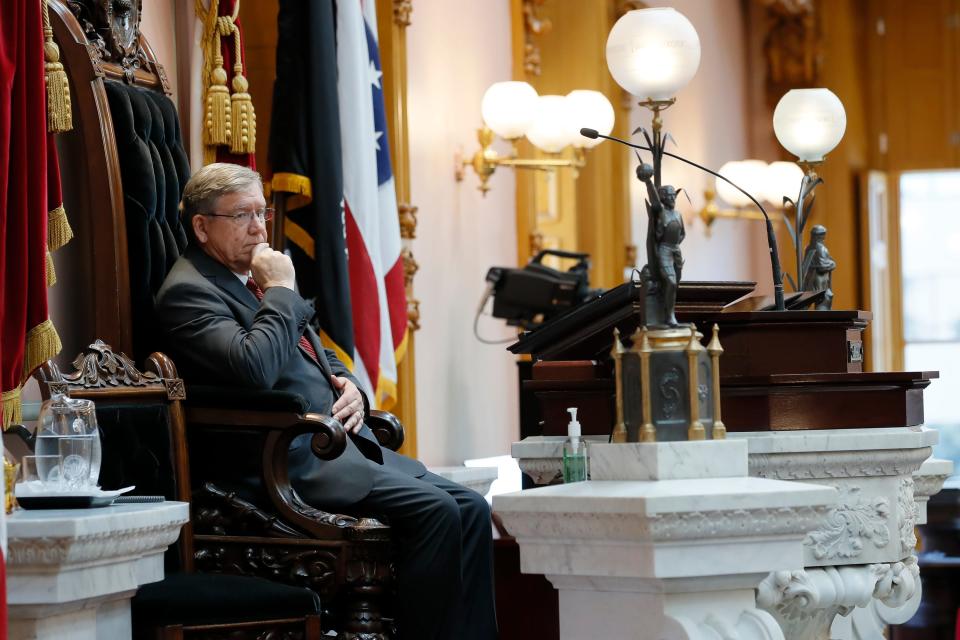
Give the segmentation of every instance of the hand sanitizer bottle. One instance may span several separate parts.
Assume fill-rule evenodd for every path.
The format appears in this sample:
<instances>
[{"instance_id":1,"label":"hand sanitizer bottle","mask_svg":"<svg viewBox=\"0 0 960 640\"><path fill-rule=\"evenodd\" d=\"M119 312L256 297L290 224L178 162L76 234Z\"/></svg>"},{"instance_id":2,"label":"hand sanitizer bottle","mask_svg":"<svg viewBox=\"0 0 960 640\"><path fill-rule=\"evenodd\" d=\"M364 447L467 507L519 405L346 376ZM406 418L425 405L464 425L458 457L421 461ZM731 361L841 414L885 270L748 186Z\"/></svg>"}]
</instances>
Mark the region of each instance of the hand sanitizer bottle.
<instances>
[{"instance_id":1,"label":"hand sanitizer bottle","mask_svg":"<svg viewBox=\"0 0 960 640\"><path fill-rule=\"evenodd\" d=\"M583 481L588 480L588 468L586 442L581 439L581 426L577 419L577 408L568 408L571 418L568 424L568 437L564 444L563 459L563 475L564 483Z\"/></svg>"}]
</instances>

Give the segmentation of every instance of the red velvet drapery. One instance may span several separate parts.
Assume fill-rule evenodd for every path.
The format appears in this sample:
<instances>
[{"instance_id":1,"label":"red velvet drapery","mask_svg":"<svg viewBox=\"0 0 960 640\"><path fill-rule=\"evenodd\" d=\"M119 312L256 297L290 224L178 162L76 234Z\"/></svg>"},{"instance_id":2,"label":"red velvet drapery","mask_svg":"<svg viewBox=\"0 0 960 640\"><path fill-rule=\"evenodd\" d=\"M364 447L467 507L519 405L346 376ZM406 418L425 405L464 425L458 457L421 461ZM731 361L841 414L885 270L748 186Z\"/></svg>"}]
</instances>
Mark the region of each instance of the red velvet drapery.
<instances>
[{"instance_id":1,"label":"red velvet drapery","mask_svg":"<svg viewBox=\"0 0 960 640\"><path fill-rule=\"evenodd\" d=\"M49 199L59 197L59 185L48 185L48 172L56 160L48 155L55 152L47 125L41 4L39 0L0 1L0 386L2 390L3 427L20 419L20 387L34 369L59 351L60 341L47 313L47 237L48 211L60 204Z\"/></svg>"}]
</instances>

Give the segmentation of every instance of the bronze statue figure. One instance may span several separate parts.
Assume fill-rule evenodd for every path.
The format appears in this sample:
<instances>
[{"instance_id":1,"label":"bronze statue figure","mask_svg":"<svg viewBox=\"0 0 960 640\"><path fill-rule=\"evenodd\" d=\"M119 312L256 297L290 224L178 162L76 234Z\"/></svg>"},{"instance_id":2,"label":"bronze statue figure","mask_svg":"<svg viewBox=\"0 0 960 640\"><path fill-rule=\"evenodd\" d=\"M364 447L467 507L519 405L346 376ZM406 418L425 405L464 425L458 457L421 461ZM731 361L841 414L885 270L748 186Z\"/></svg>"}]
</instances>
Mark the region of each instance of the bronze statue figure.
<instances>
[{"instance_id":1,"label":"bronze statue figure","mask_svg":"<svg viewBox=\"0 0 960 640\"><path fill-rule=\"evenodd\" d=\"M816 225L811 229L810 242L805 250L802 263L802 291L825 291L825 296L816 306L816 310L830 310L832 306L833 294L831 286L832 272L836 267L836 262L832 259L824 242L827 230L823 225Z\"/></svg>"},{"instance_id":2,"label":"bronze statue figure","mask_svg":"<svg viewBox=\"0 0 960 640\"><path fill-rule=\"evenodd\" d=\"M680 243L685 239L685 230L682 215L675 209L676 199L679 191L670 185L655 186L653 179L654 169L648 164L641 164L637 169L637 177L646 184L649 198L647 202L648 220L647 239L648 275L653 281L662 314L659 318L648 318L648 324L663 324L674 326L678 324L675 315L675 302L683 265Z\"/></svg>"}]
</instances>

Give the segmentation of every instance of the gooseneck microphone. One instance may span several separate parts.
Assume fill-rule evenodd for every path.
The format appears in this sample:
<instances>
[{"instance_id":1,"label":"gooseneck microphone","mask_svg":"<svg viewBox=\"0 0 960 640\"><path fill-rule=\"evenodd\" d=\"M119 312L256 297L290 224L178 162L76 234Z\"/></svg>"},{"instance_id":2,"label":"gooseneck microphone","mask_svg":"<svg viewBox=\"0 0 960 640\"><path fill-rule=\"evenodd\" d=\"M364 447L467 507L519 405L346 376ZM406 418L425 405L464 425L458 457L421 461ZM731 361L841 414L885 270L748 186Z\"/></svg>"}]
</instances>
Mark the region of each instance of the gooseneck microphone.
<instances>
[{"instance_id":1,"label":"gooseneck microphone","mask_svg":"<svg viewBox=\"0 0 960 640\"><path fill-rule=\"evenodd\" d=\"M729 184L743 194L753 202L765 218L766 225L768 246L771 260L772 274L776 310L781 311L785 310L782 272L776 237L772 222L762 205L749 193L719 173L673 153L662 151L663 155L676 159L701 170L718 178ZM632 143L616 137L600 134L597 130L590 128L580 128L580 134L585 137L591 139L601 138L613 141L628 147L639 150L652 151L649 147Z\"/></svg>"}]
</instances>

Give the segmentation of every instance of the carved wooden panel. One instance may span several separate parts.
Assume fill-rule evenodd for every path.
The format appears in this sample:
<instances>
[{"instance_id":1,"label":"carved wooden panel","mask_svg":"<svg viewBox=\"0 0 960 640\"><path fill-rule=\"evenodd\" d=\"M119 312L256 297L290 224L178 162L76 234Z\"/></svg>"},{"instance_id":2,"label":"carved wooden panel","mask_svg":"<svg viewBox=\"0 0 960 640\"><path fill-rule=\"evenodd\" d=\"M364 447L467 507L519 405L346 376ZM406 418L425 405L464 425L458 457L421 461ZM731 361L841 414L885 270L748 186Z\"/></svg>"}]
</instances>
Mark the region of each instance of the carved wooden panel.
<instances>
[{"instance_id":1,"label":"carved wooden panel","mask_svg":"<svg viewBox=\"0 0 960 640\"><path fill-rule=\"evenodd\" d=\"M81 25L87 38L96 50L100 61L118 64L126 81L132 83L135 71L149 68L148 60L140 41L141 0L67 0L67 4Z\"/></svg>"},{"instance_id":2,"label":"carved wooden panel","mask_svg":"<svg viewBox=\"0 0 960 640\"><path fill-rule=\"evenodd\" d=\"M816 20L816 4L814 0L766 0L764 12L765 22L763 49L766 77L766 98L769 106L773 108L785 92L791 89L818 86L820 60L822 56L820 38Z\"/></svg>"}]
</instances>

